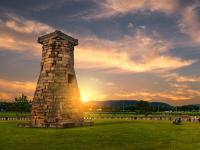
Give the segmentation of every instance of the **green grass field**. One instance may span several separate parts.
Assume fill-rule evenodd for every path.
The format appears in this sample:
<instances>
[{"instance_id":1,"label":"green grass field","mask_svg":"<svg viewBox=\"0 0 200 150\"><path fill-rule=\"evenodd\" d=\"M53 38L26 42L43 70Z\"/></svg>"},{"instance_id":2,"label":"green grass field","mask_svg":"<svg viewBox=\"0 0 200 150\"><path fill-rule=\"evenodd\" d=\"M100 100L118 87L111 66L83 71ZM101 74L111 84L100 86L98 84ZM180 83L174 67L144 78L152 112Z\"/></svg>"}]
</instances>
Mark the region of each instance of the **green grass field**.
<instances>
[{"instance_id":1,"label":"green grass field","mask_svg":"<svg viewBox=\"0 0 200 150\"><path fill-rule=\"evenodd\" d=\"M200 150L200 124L196 123L184 123L181 125L173 125L167 121L130 121L122 120L124 121L116 120L96 120L94 126L90 127L71 128L65 129L54 129L20 128L16 126L19 122L13 121L0 121L0 149L3 150L70 150L141 150L157 150L161 149L182 150Z\"/></svg>"}]
</instances>

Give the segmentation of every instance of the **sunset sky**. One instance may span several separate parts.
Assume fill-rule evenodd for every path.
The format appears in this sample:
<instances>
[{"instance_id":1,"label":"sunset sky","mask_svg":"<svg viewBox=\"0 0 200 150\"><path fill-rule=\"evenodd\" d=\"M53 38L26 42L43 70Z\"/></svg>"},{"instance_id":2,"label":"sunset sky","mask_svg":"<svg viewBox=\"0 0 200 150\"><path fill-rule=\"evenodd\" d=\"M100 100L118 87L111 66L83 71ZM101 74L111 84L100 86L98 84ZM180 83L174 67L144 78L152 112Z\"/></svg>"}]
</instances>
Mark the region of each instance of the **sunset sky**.
<instances>
[{"instance_id":1,"label":"sunset sky","mask_svg":"<svg viewBox=\"0 0 200 150\"><path fill-rule=\"evenodd\" d=\"M42 47L37 42L37 37L56 30L60 30L79 40L79 44L75 49L75 67L78 80L79 86L83 99L88 100L135 99L141 99L151 101L156 101L167 102L175 105L196 103L200 103L200 0L31 0L18 0L14 1L0 0L0 7L0 99L5 100L11 100L22 92L31 98L34 92L39 73Z\"/></svg>"}]
</instances>

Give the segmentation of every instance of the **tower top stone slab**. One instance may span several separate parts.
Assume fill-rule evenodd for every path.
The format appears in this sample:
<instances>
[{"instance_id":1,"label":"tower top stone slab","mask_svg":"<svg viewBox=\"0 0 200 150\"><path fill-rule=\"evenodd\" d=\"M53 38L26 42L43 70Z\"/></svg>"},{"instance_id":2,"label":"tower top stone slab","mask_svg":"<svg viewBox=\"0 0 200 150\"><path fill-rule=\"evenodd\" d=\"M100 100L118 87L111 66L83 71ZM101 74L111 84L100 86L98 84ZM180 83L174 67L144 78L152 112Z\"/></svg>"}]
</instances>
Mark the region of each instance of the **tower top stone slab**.
<instances>
[{"instance_id":1,"label":"tower top stone slab","mask_svg":"<svg viewBox=\"0 0 200 150\"><path fill-rule=\"evenodd\" d=\"M76 39L58 30L55 30L57 31L44 35L39 37L38 39L38 43L42 44L43 42L51 39L59 38L63 40L69 41L74 46L78 45L78 39Z\"/></svg>"}]
</instances>

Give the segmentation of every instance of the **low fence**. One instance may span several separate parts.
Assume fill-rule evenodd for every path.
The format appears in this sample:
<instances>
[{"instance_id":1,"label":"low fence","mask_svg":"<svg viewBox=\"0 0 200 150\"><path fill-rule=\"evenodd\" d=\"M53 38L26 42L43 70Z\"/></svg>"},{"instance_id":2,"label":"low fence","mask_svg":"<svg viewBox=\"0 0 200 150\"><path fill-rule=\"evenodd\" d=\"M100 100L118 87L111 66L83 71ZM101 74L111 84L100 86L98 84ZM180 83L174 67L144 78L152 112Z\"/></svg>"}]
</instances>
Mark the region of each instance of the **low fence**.
<instances>
[{"instance_id":1,"label":"low fence","mask_svg":"<svg viewBox=\"0 0 200 150\"><path fill-rule=\"evenodd\" d=\"M177 117L84 117L84 119L89 120L98 120L102 119L109 120L115 119L122 120L166 120L171 121L175 119ZM26 116L24 117L0 117L0 121L12 120L15 121L20 120L29 121L31 120L31 116ZM198 118L194 118L191 117L187 118L181 118L182 121L187 122L200 122L200 119Z\"/></svg>"},{"instance_id":2,"label":"low fence","mask_svg":"<svg viewBox=\"0 0 200 150\"><path fill-rule=\"evenodd\" d=\"M173 118L168 117L170 118L166 117L85 117L86 120L91 120L106 119L112 119L127 120L172 120Z\"/></svg>"},{"instance_id":3,"label":"low fence","mask_svg":"<svg viewBox=\"0 0 200 150\"><path fill-rule=\"evenodd\" d=\"M153 117L84 117L84 119L88 120L92 120L105 119L109 119L107 120L111 119L115 119L126 120L172 120L172 118L161 117L157 118ZM0 120L31 120L31 117L27 117L28 116L24 117L0 117Z\"/></svg>"},{"instance_id":4,"label":"low fence","mask_svg":"<svg viewBox=\"0 0 200 150\"><path fill-rule=\"evenodd\" d=\"M26 117L28 116L24 117L0 117L0 121L5 120L3 121L8 120L22 120L26 121L27 119L27 121L31 120L31 117Z\"/></svg>"},{"instance_id":5,"label":"low fence","mask_svg":"<svg viewBox=\"0 0 200 150\"><path fill-rule=\"evenodd\" d=\"M106 119L110 120L109 119L111 120L113 119L124 120L166 120L171 121L175 119L176 118L178 117L85 117L86 120L93 120L104 119L108 120ZM185 118L180 117L183 122L200 122L200 118L191 117Z\"/></svg>"}]
</instances>

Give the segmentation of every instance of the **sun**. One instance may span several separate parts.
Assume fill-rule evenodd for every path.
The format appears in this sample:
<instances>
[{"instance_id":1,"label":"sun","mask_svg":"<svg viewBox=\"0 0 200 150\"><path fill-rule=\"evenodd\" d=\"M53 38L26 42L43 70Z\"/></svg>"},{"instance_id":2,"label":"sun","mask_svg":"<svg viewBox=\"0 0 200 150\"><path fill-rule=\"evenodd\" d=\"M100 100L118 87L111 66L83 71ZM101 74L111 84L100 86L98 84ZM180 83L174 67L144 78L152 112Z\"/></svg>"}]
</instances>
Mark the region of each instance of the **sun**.
<instances>
[{"instance_id":1,"label":"sun","mask_svg":"<svg viewBox=\"0 0 200 150\"><path fill-rule=\"evenodd\" d=\"M88 102L89 100L89 96L86 94L82 94L81 97L82 102Z\"/></svg>"}]
</instances>

